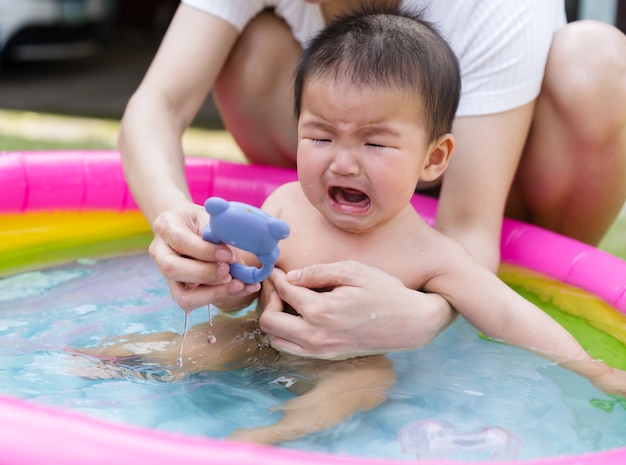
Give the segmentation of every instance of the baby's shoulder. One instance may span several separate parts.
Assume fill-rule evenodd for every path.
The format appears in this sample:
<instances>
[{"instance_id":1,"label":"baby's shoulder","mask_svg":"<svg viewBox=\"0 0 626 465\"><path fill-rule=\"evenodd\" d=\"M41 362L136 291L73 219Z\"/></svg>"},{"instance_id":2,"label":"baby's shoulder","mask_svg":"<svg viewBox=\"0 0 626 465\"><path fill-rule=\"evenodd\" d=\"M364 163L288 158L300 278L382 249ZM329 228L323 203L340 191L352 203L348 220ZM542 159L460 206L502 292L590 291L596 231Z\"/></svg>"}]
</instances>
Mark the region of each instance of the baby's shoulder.
<instances>
[{"instance_id":1,"label":"baby's shoulder","mask_svg":"<svg viewBox=\"0 0 626 465\"><path fill-rule=\"evenodd\" d=\"M281 185L270 194L268 196L264 202L262 208L265 211L274 216L279 216L281 212L289 209L292 205L296 205L305 200L304 194L303 194L299 183L294 181Z\"/></svg>"},{"instance_id":2,"label":"baby's shoulder","mask_svg":"<svg viewBox=\"0 0 626 465\"><path fill-rule=\"evenodd\" d=\"M267 198L279 197L283 195L291 194L299 192L303 192L302 191L299 181L291 181L281 185L272 192Z\"/></svg>"},{"instance_id":3,"label":"baby's shoulder","mask_svg":"<svg viewBox=\"0 0 626 465\"><path fill-rule=\"evenodd\" d=\"M442 233L427 225L422 224L414 230L413 234L407 234L404 239L396 238L394 246L396 256L399 256L410 265L431 276L439 275L464 263L472 261L471 255L460 242Z\"/></svg>"},{"instance_id":4,"label":"baby's shoulder","mask_svg":"<svg viewBox=\"0 0 626 465\"><path fill-rule=\"evenodd\" d=\"M281 185L268 195L266 202L279 202L284 201L288 199L294 198L294 196L303 196L302 190L300 185L298 181L293 181Z\"/></svg>"}]
</instances>

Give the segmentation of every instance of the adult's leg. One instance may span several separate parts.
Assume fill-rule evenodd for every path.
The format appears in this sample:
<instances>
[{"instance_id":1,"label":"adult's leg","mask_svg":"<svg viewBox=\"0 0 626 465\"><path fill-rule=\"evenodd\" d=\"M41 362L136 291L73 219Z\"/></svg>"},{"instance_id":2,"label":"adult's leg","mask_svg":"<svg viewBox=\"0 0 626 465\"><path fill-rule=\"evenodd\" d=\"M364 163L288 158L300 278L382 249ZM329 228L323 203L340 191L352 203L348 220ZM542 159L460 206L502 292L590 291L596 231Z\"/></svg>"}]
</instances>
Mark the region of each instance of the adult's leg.
<instances>
[{"instance_id":1,"label":"adult's leg","mask_svg":"<svg viewBox=\"0 0 626 465\"><path fill-rule=\"evenodd\" d=\"M581 21L567 25L556 34L549 56L542 90L537 102L533 124L512 191L507 213L590 244L597 244L622 208L626 198L626 36L610 25L592 21ZM520 210L520 203L514 200L522 201L526 211Z\"/></svg>"},{"instance_id":2,"label":"adult's leg","mask_svg":"<svg viewBox=\"0 0 626 465\"><path fill-rule=\"evenodd\" d=\"M285 22L268 10L255 17L241 34L215 84L214 97L225 125L250 161L256 163L283 166L295 167L297 138L295 120L293 110L293 81L292 77L301 49Z\"/></svg>"}]
</instances>

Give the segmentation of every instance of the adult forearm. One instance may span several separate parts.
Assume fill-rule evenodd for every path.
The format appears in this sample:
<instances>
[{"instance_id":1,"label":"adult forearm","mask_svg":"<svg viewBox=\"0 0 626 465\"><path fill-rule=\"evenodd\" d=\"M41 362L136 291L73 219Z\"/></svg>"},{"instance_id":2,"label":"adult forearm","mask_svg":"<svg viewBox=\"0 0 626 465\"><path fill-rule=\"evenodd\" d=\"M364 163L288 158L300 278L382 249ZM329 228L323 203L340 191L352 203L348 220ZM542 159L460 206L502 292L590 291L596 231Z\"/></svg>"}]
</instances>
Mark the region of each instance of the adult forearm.
<instances>
[{"instance_id":1,"label":"adult forearm","mask_svg":"<svg viewBox=\"0 0 626 465\"><path fill-rule=\"evenodd\" d=\"M498 269L500 262L500 229L496 228L489 229L483 226L469 226L465 225L457 227L453 225L447 225L441 227L443 233L461 243L470 253L477 262L485 268L495 273Z\"/></svg>"},{"instance_id":2,"label":"adult forearm","mask_svg":"<svg viewBox=\"0 0 626 465\"><path fill-rule=\"evenodd\" d=\"M437 216L437 229L463 244L480 264L495 273L499 265L500 237L503 217L511 187L527 137L533 114L534 102L529 102L523 106L503 112L479 116L458 117L454 124L454 132L457 143L455 151L443 180Z\"/></svg>"},{"instance_id":3,"label":"adult forearm","mask_svg":"<svg viewBox=\"0 0 626 465\"><path fill-rule=\"evenodd\" d=\"M159 214L166 210L187 204L191 201L184 171L184 156L182 146L182 134L185 128L163 101L137 93L130 100L121 123L119 138L119 146L126 178L135 200L151 225Z\"/></svg>"}]
</instances>

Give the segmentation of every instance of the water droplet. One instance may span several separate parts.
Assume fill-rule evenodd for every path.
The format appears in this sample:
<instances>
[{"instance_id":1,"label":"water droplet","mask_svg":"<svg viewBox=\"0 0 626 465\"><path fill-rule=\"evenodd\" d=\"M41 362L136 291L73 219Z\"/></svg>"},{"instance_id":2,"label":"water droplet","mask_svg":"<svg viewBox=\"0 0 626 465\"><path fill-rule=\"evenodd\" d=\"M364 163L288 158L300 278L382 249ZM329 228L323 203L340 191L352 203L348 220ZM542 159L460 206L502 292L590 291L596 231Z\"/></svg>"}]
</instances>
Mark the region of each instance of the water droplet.
<instances>
[{"instance_id":1,"label":"water droplet","mask_svg":"<svg viewBox=\"0 0 626 465\"><path fill-rule=\"evenodd\" d=\"M208 305L208 321L210 326L213 326L212 310L212 306L210 305Z\"/></svg>"},{"instance_id":2,"label":"water droplet","mask_svg":"<svg viewBox=\"0 0 626 465\"><path fill-rule=\"evenodd\" d=\"M209 334L207 338L207 341L211 344L212 344L216 343L217 340L214 334Z\"/></svg>"},{"instance_id":3,"label":"water droplet","mask_svg":"<svg viewBox=\"0 0 626 465\"><path fill-rule=\"evenodd\" d=\"M185 311L184 327L180 342L179 351L178 357L176 361L176 364L178 368L183 368L183 351L184 341L188 331L188 325L189 313Z\"/></svg>"},{"instance_id":4,"label":"water droplet","mask_svg":"<svg viewBox=\"0 0 626 465\"><path fill-rule=\"evenodd\" d=\"M371 312L370 317L371 320L375 320L377 318L377 314L375 312Z\"/></svg>"}]
</instances>

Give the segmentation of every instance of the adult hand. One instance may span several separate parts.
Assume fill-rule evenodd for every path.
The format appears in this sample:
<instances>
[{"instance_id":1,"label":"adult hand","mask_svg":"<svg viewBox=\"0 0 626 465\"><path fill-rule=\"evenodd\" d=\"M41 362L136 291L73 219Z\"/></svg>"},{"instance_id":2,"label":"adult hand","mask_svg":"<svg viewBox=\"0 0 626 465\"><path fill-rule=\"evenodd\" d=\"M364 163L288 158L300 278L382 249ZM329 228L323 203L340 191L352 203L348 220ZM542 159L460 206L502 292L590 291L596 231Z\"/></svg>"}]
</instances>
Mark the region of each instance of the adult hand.
<instances>
[{"instance_id":1,"label":"adult hand","mask_svg":"<svg viewBox=\"0 0 626 465\"><path fill-rule=\"evenodd\" d=\"M153 225L154 238L149 248L150 254L157 264L161 272L166 279L171 293L176 302L183 310L188 311L211 303L219 305L220 299L246 296L259 291L260 285L246 285L238 280L233 280L228 265L238 259L227 245L216 245L203 240L200 233L210 218L203 207L194 204L161 213L156 219Z\"/></svg>"},{"instance_id":2,"label":"adult hand","mask_svg":"<svg viewBox=\"0 0 626 465\"><path fill-rule=\"evenodd\" d=\"M400 280L376 268L352 261L313 265L300 270L292 270L288 274L276 269L270 278L276 290L271 291L260 320L260 328L271 336L272 345L279 350L301 356L329 359L338 359L419 347L429 344L457 315L441 296L407 289ZM300 315L294 315L283 311L283 301L292 306ZM332 289L326 292L318 292L313 289Z\"/></svg>"}]
</instances>

